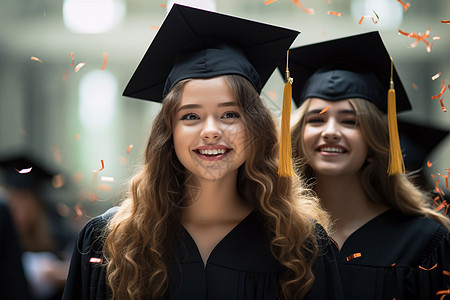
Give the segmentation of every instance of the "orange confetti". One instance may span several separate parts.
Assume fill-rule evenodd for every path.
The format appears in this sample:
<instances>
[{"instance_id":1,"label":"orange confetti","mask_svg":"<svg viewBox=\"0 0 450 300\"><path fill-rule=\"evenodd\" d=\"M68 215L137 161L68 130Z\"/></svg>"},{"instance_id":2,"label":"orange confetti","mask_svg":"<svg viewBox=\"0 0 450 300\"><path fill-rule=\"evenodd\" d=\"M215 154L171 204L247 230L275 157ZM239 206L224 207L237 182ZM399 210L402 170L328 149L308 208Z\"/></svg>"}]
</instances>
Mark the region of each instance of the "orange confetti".
<instances>
[{"instance_id":1,"label":"orange confetti","mask_svg":"<svg viewBox=\"0 0 450 300\"><path fill-rule=\"evenodd\" d=\"M40 59L34 56L31 56L31 60L37 61L41 63L42 63L44 62Z\"/></svg>"},{"instance_id":2,"label":"orange confetti","mask_svg":"<svg viewBox=\"0 0 450 300\"><path fill-rule=\"evenodd\" d=\"M44 13L44 17L46 17L46 12L44 8L43 13Z\"/></svg>"},{"instance_id":3,"label":"orange confetti","mask_svg":"<svg viewBox=\"0 0 450 300\"><path fill-rule=\"evenodd\" d=\"M417 46L422 40L426 46L426 48L427 52L431 52L432 46L426 39L432 37L429 35L430 33L430 27L428 27L427 31L423 34L414 32L412 33L407 33L401 30L398 30L398 33L407 37L416 39L416 41L410 44L411 48L413 48ZM436 40L440 39L439 35L431 38L435 41Z\"/></svg>"},{"instance_id":4,"label":"orange confetti","mask_svg":"<svg viewBox=\"0 0 450 300\"><path fill-rule=\"evenodd\" d=\"M77 204L74 208L75 213L74 218L75 220L78 219L83 216L83 213L81 204Z\"/></svg>"},{"instance_id":5,"label":"orange confetti","mask_svg":"<svg viewBox=\"0 0 450 300\"><path fill-rule=\"evenodd\" d=\"M71 66L74 66L74 62L75 62L74 58L74 54L75 53L71 52L72 62Z\"/></svg>"},{"instance_id":6,"label":"orange confetti","mask_svg":"<svg viewBox=\"0 0 450 300\"><path fill-rule=\"evenodd\" d=\"M438 73L433 76L432 75L432 80L434 80L440 77L441 73L442 72L438 72Z\"/></svg>"},{"instance_id":7,"label":"orange confetti","mask_svg":"<svg viewBox=\"0 0 450 300\"><path fill-rule=\"evenodd\" d=\"M432 166L432 164L428 159L427 164L428 168L431 168Z\"/></svg>"},{"instance_id":8,"label":"orange confetti","mask_svg":"<svg viewBox=\"0 0 450 300\"><path fill-rule=\"evenodd\" d=\"M90 193L89 196L89 201L92 203L94 203L98 201L98 197L97 194L93 193Z\"/></svg>"},{"instance_id":9,"label":"orange confetti","mask_svg":"<svg viewBox=\"0 0 450 300\"><path fill-rule=\"evenodd\" d=\"M418 86L414 83L412 83L412 85L413 89L418 90Z\"/></svg>"},{"instance_id":10,"label":"orange confetti","mask_svg":"<svg viewBox=\"0 0 450 300\"><path fill-rule=\"evenodd\" d=\"M300 2L299 0L292 0L293 3L300 8L305 12L309 14L314 15L314 9L304 7Z\"/></svg>"},{"instance_id":11,"label":"orange confetti","mask_svg":"<svg viewBox=\"0 0 450 300\"><path fill-rule=\"evenodd\" d=\"M17 172L21 174L26 174L32 171L32 167L28 168L25 168L20 170L16 169Z\"/></svg>"},{"instance_id":12,"label":"orange confetti","mask_svg":"<svg viewBox=\"0 0 450 300\"><path fill-rule=\"evenodd\" d=\"M104 191L110 191L112 190L111 186L105 184L101 184L97 186L98 189Z\"/></svg>"},{"instance_id":13,"label":"orange confetti","mask_svg":"<svg viewBox=\"0 0 450 300\"><path fill-rule=\"evenodd\" d=\"M441 211L444 207L445 209L446 210L442 213L445 215L447 215L450 204L447 203L446 200L444 200L434 209L437 211Z\"/></svg>"},{"instance_id":14,"label":"orange confetti","mask_svg":"<svg viewBox=\"0 0 450 300\"><path fill-rule=\"evenodd\" d=\"M81 135L77 133L75 134L74 135L75 140L80 140L81 139Z\"/></svg>"},{"instance_id":15,"label":"orange confetti","mask_svg":"<svg viewBox=\"0 0 450 300\"><path fill-rule=\"evenodd\" d=\"M409 8L410 6L410 4L408 1L405 5L401 0L397 0L403 7L405 13Z\"/></svg>"},{"instance_id":16,"label":"orange confetti","mask_svg":"<svg viewBox=\"0 0 450 300\"><path fill-rule=\"evenodd\" d=\"M66 71L62 78L64 82L65 81L66 81L68 77L69 73L69 72L67 69Z\"/></svg>"},{"instance_id":17,"label":"orange confetti","mask_svg":"<svg viewBox=\"0 0 450 300\"><path fill-rule=\"evenodd\" d=\"M167 5L165 4L161 4L159 5L163 8L167 8Z\"/></svg>"},{"instance_id":18,"label":"orange confetti","mask_svg":"<svg viewBox=\"0 0 450 300\"><path fill-rule=\"evenodd\" d=\"M439 178L438 180L437 178L435 186L435 191L439 194L444 195L444 193L438 186L440 182Z\"/></svg>"},{"instance_id":19,"label":"orange confetti","mask_svg":"<svg viewBox=\"0 0 450 300\"><path fill-rule=\"evenodd\" d=\"M114 182L114 178L112 177L110 177L102 176L101 179L102 182Z\"/></svg>"},{"instance_id":20,"label":"orange confetti","mask_svg":"<svg viewBox=\"0 0 450 300\"><path fill-rule=\"evenodd\" d=\"M104 59L103 64L101 68L101 70L103 70L107 67L106 66L108 59L108 53L104 52L106 53L103 53L103 55Z\"/></svg>"},{"instance_id":21,"label":"orange confetti","mask_svg":"<svg viewBox=\"0 0 450 300\"><path fill-rule=\"evenodd\" d=\"M446 290L442 290L437 292L436 295L442 295L440 299L441 300L443 300L446 296L450 294L450 289Z\"/></svg>"},{"instance_id":22,"label":"orange confetti","mask_svg":"<svg viewBox=\"0 0 450 300\"><path fill-rule=\"evenodd\" d=\"M104 168L104 162L102 159L101 162L102 167L98 170L93 170L93 172L98 172L103 170Z\"/></svg>"},{"instance_id":23,"label":"orange confetti","mask_svg":"<svg viewBox=\"0 0 450 300\"><path fill-rule=\"evenodd\" d=\"M130 144L127 149L126 152L128 154L129 154L131 149L133 148L133 144Z\"/></svg>"},{"instance_id":24,"label":"orange confetti","mask_svg":"<svg viewBox=\"0 0 450 300\"><path fill-rule=\"evenodd\" d=\"M77 72L85 65L87 64L83 62L84 63L79 63L75 68L75 72Z\"/></svg>"},{"instance_id":25,"label":"orange confetti","mask_svg":"<svg viewBox=\"0 0 450 300\"><path fill-rule=\"evenodd\" d=\"M377 24L379 20L379 18L378 14L374 11L373 11L376 17L376 19L373 17L368 15L364 16L363 15L358 23L360 26L362 22L365 19L372 19L372 22L375 24Z\"/></svg>"},{"instance_id":26,"label":"orange confetti","mask_svg":"<svg viewBox=\"0 0 450 300\"><path fill-rule=\"evenodd\" d=\"M268 0L263 3L266 5L268 5L272 3L278 1L276 0Z\"/></svg>"},{"instance_id":27,"label":"orange confetti","mask_svg":"<svg viewBox=\"0 0 450 300\"><path fill-rule=\"evenodd\" d=\"M427 271L429 271L437 267L437 262L435 265L430 268L428 268L428 269L421 266L418 267L421 269Z\"/></svg>"},{"instance_id":28,"label":"orange confetti","mask_svg":"<svg viewBox=\"0 0 450 300\"><path fill-rule=\"evenodd\" d=\"M58 189L64 186L65 182L65 179L63 175L61 174L56 174L52 179L52 186L56 189Z\"/></svg>"},{"instance_id":29,"label":"orange confetti","mask_svg":"<svg viewBox=\"0 0 450 300\"><path fill-rule=\"evenodd\" d=\"M66 205L62 203L58 203L57 206L57 211L60 216L64 217L68 217L70 214L70 208Z\"/></svg>"},{"instance_id":30,"label":"orange confetti","mask_svg":"<svg viewBox=\"0 0 450 300\"><path fill-rule=\"evenodd\" d=\"M441 108L443 112L446 112L446 109L443 103L443 99L440 99Z\"/></svg>"},{"instance_id":31,"label":"orange confetti","mask_svg":"<svg viewBox=\"0 0 450 300\"><path fill-rule=\"evenodd\" d=\"M345 260L349 261L355 258L361 257L362 256L361 253L355 253L351 255L345 258L347 259Z\"/></svg>"},{"instance_id":32,"label":"orange confetti","mask_svg":"<svg viewBox=\"0 0 450 300\"><path fill-rule=\"evenodd\" d=\"M53 158L56 164L57 162L57 164L61 163L62 159L62 156L58 146L56 145L52 145L51 148L51 150L53 154Z\"/></svg>"},{"instance_id":33,"label":"orange confetti","mask_svg":"<svg viewBox=\"0 0 450 300\"><path fill-rule=\"evenodd\" d=\"M331 106L329 106L325 108L318 113L321 114L322 114L326 112Z\"/></svg>"},{"instance_id":34,"label":"orange confetti","mask_svg":"<svg viewBox=\"0 0 450 300\"><path fill-rule=\"evenodd\" d=\"M148 27L152 30L158 31L160 27L161 26L150 26Z\"/></svg>"},{"instance_id":35,"label":"orange confetti","mask_svg":"<svg viewBox=\"0 0 450 300\"><path fill-rule=\"evenodd\" d=\"M438 206L439 205L437 201L438 200L441 198L438 196L436 196L433 200L435 205Z\"/></svg>"},{"instance_id":36,"label":"orange confetti","mask_svg":"<svg viewBox=\"0 0 450 300\"><path fill-rule=\"evenodd\" d=\"M342 13L332 11L328 11L327 14L331 15L335 15L339 17L342 17Z\"/></svg>"},{"instance_id":37,"label":"orange confetti","mask_svg":"<svg viewBox=\"0 0 450 300\"><path fill-rule=\"evenodd\" d=\"M450 20L441 20L441 23L446 24L450 24Z\"/></svg>"},{"instance_id":38,"label":"orange confetti","mask_svg":"<svg viewBox=\"0 0 450 300\"><path fill-rule=\"evenodd\" d=\"M443 270L443 274L449 276L450 276L450 271ZM450 290L449 289L449 291L450 291Z\"/></svg>"},{"instance_id":39,"label":"orange confetti","mask_svg":"<svg viewBox=\"0 0 450 300\"><path fill-rule=\"evenodd\" d=\"M446 90L446 86L444 85L442 89L441 90L441 91L438 95L432 96L432 99L436 99L441 98L441 97L445 91Z\"/></svg>"}]
</instances>

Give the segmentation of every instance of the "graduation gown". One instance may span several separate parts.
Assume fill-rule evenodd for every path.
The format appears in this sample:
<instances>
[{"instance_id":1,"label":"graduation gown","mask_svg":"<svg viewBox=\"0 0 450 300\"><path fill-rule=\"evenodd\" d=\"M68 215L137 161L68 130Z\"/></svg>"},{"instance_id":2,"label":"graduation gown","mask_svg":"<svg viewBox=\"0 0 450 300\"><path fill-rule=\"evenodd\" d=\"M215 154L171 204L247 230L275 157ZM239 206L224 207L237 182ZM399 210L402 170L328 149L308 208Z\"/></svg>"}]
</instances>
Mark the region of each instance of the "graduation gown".
<instances>
[{"instance_id":1,"label":"graduation gown","mask_svg":"<svg viewBox=\"0 0 450 300\"><path fill-rule=\"evenodd\" d=\"M176 255L177 263L169 272L169 286L164 299L192 299L199 300L203 299L220 300L245 299L250 300L277 299L278 281L282 273L282 268L280 264L272 255L269 248L269 241L264 230L262 220L256 209L244 219L229 233L224 237L211 253L205 267L195 242L184 228L176 247ZM63 297L64 300L73 299L81 300L94 299L107 299L109 294L105 279L106 268L94 258L102 258L102 242L97 238L109 219L117 208L113 208L103 215L90 220L81 231L74 251ZM328 239L320 238L319 242L321 251L314 269L316 279L314 285L306 299L344 299L334 250ZM318 225L320 229L323 234L323 229Z\"/></svg>"},{"instance_id":2,"label":"graduation gown","mask_svg":"<svg viewBox=\"0 0 450 300\"><path fill-rule=\"evenodd\" d=\"M392 209L379 215L365 224L348 237L339 252L338 257L345 296L347 300L360 299L373 300L377 299L390 300L439 299L443 294L435 295L440 291L450 289L450 244L449 231L433 219L405 215Z\"/></svg>"}]
</instances>

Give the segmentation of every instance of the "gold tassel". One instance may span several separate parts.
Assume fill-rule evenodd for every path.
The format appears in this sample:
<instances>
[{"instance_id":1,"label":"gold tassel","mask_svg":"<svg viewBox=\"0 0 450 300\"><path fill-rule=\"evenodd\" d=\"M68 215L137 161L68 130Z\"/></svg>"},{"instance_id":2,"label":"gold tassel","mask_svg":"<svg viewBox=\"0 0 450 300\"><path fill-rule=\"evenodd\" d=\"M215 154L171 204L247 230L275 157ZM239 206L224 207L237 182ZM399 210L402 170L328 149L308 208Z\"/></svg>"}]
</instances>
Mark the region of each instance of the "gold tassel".
<instances>
[{"instance_id":1,"label":"gold tassel","mask_svg":"<svg viewBox=\"0 0 450 300\"><path fill-rule=\"evenodd\" d=\"M286 82L284 86L283 98L282 111L281 122L280 145L279 162L278 175L282 177L290 177L295 176L294 170L293 170L291 142L290 127L291 103L292 99L292 88L293 78L290 77L290 73L288 67L289 50L287 51L286 74Z\"/></svg>"},{"instance_id":2,"label":"gold tassel","mask_svg":"<svg viewBox=\"0 0 450 300\"><path fill-rule=\"evenodd\" d=\"M390 84L390 88L388 92L388 115L389 137L390 146L389 153L389 160L388 173L390 176L393 175L400 174L405 172L405 168L400 145L398 130L397 122L396 103L396 98L393 79L393 61L391 57L391 69Z\"/></svg>"}]
</instances>

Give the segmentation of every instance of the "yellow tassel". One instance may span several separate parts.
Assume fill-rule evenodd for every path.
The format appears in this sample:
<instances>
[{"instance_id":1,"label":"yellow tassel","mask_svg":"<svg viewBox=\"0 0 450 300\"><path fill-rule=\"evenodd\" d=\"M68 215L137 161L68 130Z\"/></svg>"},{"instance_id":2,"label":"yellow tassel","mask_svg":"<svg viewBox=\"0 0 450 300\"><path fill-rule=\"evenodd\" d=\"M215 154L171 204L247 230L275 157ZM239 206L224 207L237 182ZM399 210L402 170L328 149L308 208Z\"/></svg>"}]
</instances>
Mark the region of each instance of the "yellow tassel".
<instances>
[{"instance_id":1,"label":"yellow tassel","mask_svg":"<svg viewBox=\"0 0 450 300\"><path fill-rule=\"evenodd\" d=\"M389 155L389 160L388 173L390 176L393 175L403 173L405 172L405 168L400 145L398 130L397 122L396 103L396 98L393 80L393 62L391 57L391 69L390 84L390 88L388 92L388 115L389 137L390 146Z\"/></svg>"},{"instance_id":2,"label":"yellow tassel","mask_svg":"<svg viewBox=\"0 0 450 300\"><path fill-rule=\"evenodd\" d=\"M284 86L283 99L282 109L281 124L280 143L279 164L278 175L282 177L291 177L295 175L293 168L290 128L291 103L292 99L292 86L293 78L290 77L288 66L289 50L287 52L286 75L286 82Z\"/></svg>"}]
</instances>

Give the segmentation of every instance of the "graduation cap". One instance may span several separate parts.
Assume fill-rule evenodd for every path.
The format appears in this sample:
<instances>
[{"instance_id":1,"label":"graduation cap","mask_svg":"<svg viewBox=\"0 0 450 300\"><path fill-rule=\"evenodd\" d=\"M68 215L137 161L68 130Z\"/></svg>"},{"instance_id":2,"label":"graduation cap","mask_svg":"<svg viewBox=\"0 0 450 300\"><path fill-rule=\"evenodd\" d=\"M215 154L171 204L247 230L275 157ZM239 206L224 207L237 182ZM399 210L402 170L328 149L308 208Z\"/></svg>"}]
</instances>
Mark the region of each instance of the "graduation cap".
<instances>
[{"instance_id":1,"label":"graduation cap","mask_svg":"<svg viewBox=\"0 0 450 300\"><path fill-rule=\"evenodd\" d=\"M42 165L29 155L18 155L16 156L0 159L0 171L2 175L2 181L5 186L20 189L28 189L33 190L40 187L45 181L51 180L56 173L55 173L48 168Z\"/></svg>"},{"instance_id":2,"label":"graduation cap","mask_svg":"<svg viewBox=\"0 0 450 300\"><path fill-rule=\"evenodd\" d=\"M367 33L341 38L299 47L290 50L289 66L290 72L295 80L293 84L293 99L296 105L300 106L307 98L315 97L331 101L336 101L351 98L362 98L373 103L382 111L387 113L387 97L390 87L391 65L391 59L379 33L375 31ZM397 108L397 112L410 110L411 106L405 89L394 66L393 67L393 82L395 87ZM281 63L278 68L284 75L284 67Z\"/></svg>"},{"instance_id":3,"label":"graduation cap","mask_svg":"<svg viewBox=\"0 0 450 300\"><path fill-rule=\"evenodd\" d=\"M446 130L432 126L410 121L403 119L398 119L398 127L400 140L404 154L405 168L410 171L417 170L423 167L427 158L436 148L440 143L444 141L447 136L450 132L448 129Z\"/></svg>"},{"instance_id":4,"label":"graduation cap","mask_svg":"<svg viewBox=\"0 0 450 300\"><path fill-rule=\"evenodd\" d=\"M307 99L313 97L331 101L337 101L350 98L361 98L373 103L383 112L388 113L390 148L390 155L388 173L392 175L404 172L404 165L398 136L397 121L397 112L410 110L411 106L404 87L394 66L391 58L378 32L371 32L352 36L299 47L290 50L290 72L295 79L292 93L294 101L298 107ZM282 73L284 69L281 64L279 69Z\"/></svg>"},{"instance_id":5,"label":"graduation cap","mask_svg":"<svg viewBox=\"0 0 450 300\"><path fill-rule=\"evenodd\" d=\"M187 78L206 78L229 74L238 74L248 79L254 86L259 93L275 69L286 58L286 52L299 33L298 31L288 29L217 13L175 4L170 11L125 89L122 95L140 99L161 102L175 84L180 81Z\"/></svg>"}]
</instances>

